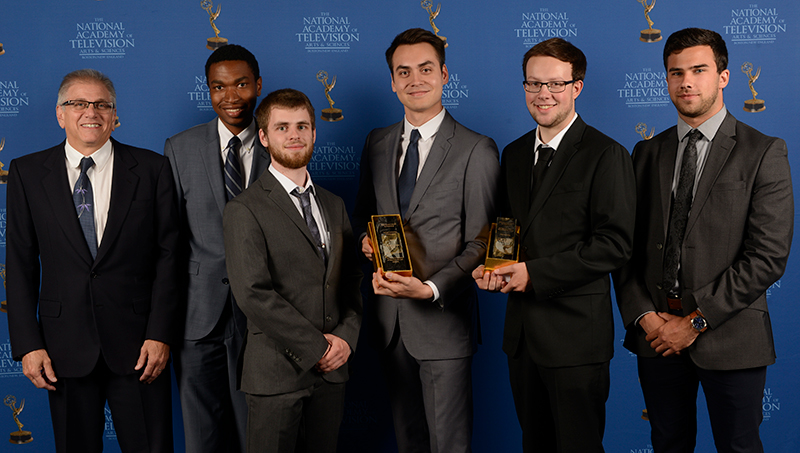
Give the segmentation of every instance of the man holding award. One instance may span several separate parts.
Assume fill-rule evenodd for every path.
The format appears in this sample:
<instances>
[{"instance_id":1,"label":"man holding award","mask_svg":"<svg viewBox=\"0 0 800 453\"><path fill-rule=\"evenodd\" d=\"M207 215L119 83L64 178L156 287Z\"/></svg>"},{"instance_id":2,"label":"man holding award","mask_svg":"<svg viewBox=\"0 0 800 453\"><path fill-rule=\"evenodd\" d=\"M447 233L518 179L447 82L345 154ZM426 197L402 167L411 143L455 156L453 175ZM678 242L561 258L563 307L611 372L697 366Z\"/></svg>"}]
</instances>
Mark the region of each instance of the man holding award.
<instances>
[{"instance_id":1,"label":"man holding award","mask_svg":"<svg viewBox=\"0 0 800 453\"><path fill-rule=\"evenodd\" d=\"M633 159L638 199L635 239L631 260L614 279L620 313L627 331L624 346L638 355L638 372L651 426L652 445L657 453L694 451L697 431L696 402L700 383L704 392L716 447L719 452L764 452L759 434L767 369L776 359L766 291L784 272L792 241L794 207L791 177L785 140L766 136L734 118L723 103L723 91L729 80L727 45L717 32L690 27L673 33L667 40L663 51L669 94L678 114L677 125L634 147Z\"/></svg>"},{"instance_id":2,"label":"man holding award","mask_svg":"<svg viewBox=\"0 0 800 453\"><path fill-rule=\"evenodd\" d=\"M613 355L614 335L609 273L625 264L630 257L634 225L635 183L629 154L621 145L585 123L575 111L575 101L582 91L587 59L578 48L558 37L536 44L523 57L525 100L537 127L507 146L503 152L499 198L502 215L516 219L520 226L520 262L486 272L482 265L472 273L480 288L509 294L502 347L507 354L512 392L523 433L523 451L601 452L605 423L605 405L609 392L609 362Z\"/></svg>"},{"instance_id":3,"label":"man holding award","mask_svg":"<svg viewBox=\"0 0 800 453\"><path fill-rule=\"evenodd\" d=\"M250 187L226 205L223 220L227 268L232 291L238 304L247 317L247 331L241 359L240 386L246 397L248 411L247 451L283 453L335 453L339 428L343 416L345 384L348 378L348 361L356 347L361 321L361 272L358 265L355 241L343 200L313 183L306 167L312 156L316 134L313 105L303 93L289 88L268 94L256 110L260 143L270 151L271 165Z\"/></svg>"},{"instance_id":4,"label":"man holding award","mask_svg":"<svg viewBox=\"0 0 800 453\"><path fill-rule=\"evenodd\" d=\"M443 40L423 29L410 29L397 36L385 54L391 73L392 86L405 110L404 120L389 127L373 130L366 139L361 162L361 178L354 216L356 227L364 232L372 216L386 217L376 227L382 235L380 244L391 248L398 239L403 242L403 250L392 251L393 259L409 256L412 272L374 272L372 280L374 325L388 387L399 451L471 452L472 418L471 358L477 347L476 317L477 303L476 291L469 272L482 262L485 251L485 241L476 239L495 213L495 194L499 173L498 151L492 140L467 129L453 119L442 105L442 90L448 79ZM371 240L365 233L362 237L362 250L369 259L380 260Z\"/></svg>"}]
</instances>

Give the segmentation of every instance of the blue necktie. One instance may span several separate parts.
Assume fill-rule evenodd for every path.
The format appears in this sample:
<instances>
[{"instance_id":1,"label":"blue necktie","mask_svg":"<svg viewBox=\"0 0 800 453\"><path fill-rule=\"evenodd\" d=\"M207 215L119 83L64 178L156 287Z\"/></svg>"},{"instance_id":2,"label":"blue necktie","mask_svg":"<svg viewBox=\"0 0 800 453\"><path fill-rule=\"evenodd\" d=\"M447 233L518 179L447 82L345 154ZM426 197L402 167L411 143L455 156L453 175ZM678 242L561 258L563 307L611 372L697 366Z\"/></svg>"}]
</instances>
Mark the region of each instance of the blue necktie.
<instances>
[{"instance_id":1,"label":"blue necktie","mask_svg":"<svg viewBox=\"0 0 800 453\"><path fill-rule=\"evenodd\" d=\"M224 178L226 191L227 201L229 201L241 193L243 189L241 170L238 154L238 149L241 142L237 136L233 136L230 140L226 148L227 154L224 170Z\"/></svg>"},{"instance_id":2,"label":"blue necktie","mask_svg":"<svg viewBox=\"0 0 800 453\"><path fill-rule=\"evenodd\" d=\"M78 217L83 233L92 256L92 258L96 258L97 250L97 236L95 226L93 196L92 186L87 174L88 169L94 165L92 157L83 157L80 162L81 172L79 177L75 184L73 194L73 199Z\"/></svg>"},{"instance_id":3,"label":"blue necktie","mask_svg":"<svg viewBox=\"0 0 800 453\"><path fill-rule=\"evenodd\" d=\"M310 198L311 190L307 190L302 193L299 192L298 188L294 188L291 193L294 196L299 198L304 218L309 229L315 241L315 244L324 261L326 258L325 247L321 238L321 234L312 213Z\"/></svg>"},{"instance_id":4,"label":"blue necktie","mask_svg":"<svg viewBox=\"0 0 800 453\"><path fill-rule=\"evenodd\" d=\"M418 142L420 138L420 132L416 129L412 129L410 136L410 142L406 151L406 155L398 181L398 193L400 208L400 215L404 217L409 207L411 197L413 193L417 177L419 162Z\"/></svg>"}]
</instances>

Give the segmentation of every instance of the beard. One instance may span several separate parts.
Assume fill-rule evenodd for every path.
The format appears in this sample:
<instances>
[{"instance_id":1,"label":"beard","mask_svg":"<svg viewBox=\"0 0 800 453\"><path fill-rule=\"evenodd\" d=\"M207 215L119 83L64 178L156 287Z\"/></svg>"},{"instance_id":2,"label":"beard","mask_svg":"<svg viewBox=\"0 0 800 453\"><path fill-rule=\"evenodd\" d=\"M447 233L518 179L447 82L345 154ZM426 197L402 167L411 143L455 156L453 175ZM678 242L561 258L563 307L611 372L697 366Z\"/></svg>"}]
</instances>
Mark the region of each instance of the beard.
<instances>
[{"instance_id":1,"label":"beard","mask_svg":"<svg viewBox=\"0 0 800 453\"><path fill-rule=\"evenodd\" d=\"M713 107L717 100L718 96L718 91L715 90L712 96L707 98L701 99L701 102L695 106L687 106L674 101L673 103L680 114L688 118L696 118L705 115Z\"/></svg>"},{"instance_id":2,"label":"beard","mask_svg":"<svg viewBox=\"0 0 800 453\"><path fill-rule=\"evenodd\" d=\"M307 146L303 152L290 154L281 149L276 149L270 146L270 154L272 159L281 166L291 169L297 169L305 167L311 160L313 152L313 147Z\"/></svg>"}]
</instances>

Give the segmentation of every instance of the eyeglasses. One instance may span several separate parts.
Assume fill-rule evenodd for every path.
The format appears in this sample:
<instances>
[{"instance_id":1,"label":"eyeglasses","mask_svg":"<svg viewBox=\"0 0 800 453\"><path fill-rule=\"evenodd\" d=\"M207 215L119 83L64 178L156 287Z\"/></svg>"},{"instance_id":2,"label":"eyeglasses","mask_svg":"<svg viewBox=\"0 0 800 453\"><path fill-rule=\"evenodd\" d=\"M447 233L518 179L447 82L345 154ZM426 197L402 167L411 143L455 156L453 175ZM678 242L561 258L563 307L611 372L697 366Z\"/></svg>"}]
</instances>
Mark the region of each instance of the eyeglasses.
<instances>
[{"instance_id":1,"label":"eyeglasses","mask_svg":"<svg viewBox=\"0 0 800 453\"><path fill-rule=\"evenodd\" d=\"M543 86L547 86L549 93L560 93L565 91L567 85L576 82L576 80L569 81L562 81L540 82L522 81L525 91L532 93L539 93Z\"/></svg>"},{"instance_id":2,"label":"eyeglasses","mask_svg":"<svg viewBox=\"0 0 800 453\"><path fill-rule=\"evenodd\" d=\"M67 106L71 107L73 111L77 112L81 112L87 109L92 104L97 112L106 113L114 109L114 104L109 102L101 101L97 101L93 102L78 100L70 100L61 104L61 106Z\"/></svg>"}]
</instances>

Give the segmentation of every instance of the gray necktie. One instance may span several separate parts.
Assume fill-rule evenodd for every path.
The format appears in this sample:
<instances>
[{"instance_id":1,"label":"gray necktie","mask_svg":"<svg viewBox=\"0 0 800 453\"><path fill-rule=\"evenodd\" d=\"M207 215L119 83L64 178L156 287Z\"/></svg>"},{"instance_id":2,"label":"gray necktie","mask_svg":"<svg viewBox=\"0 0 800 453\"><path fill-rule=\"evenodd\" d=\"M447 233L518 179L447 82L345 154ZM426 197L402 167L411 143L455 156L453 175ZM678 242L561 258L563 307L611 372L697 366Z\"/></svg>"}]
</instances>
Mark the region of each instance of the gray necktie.
<instances>
[{"instance_id":1,"label":"gray necktie","mask_svg":"<svg viewBox=\"0 0 800 453\"><path fill-rule=\"evenodd\" d=\"M310 198L311 190L307 190L302 193L300 193L296 187L291 193L294 196L299 198L304 218L309 229L315 241L315 245L324 261L327 258L324 244L321 238L321 234L316 222L313 217Z\"/></svg>"},{"instance_id":2,"label":"gray necktie","mask_svg":"<svg viewBox=\"0 0 800 453\"><path fill-rule=\"evenodd\" d=\"M75 184L73 192L73 200L81 227L92 257L96 259L97 249L97 236L95 226L93 196L92 186L87 174L88 169L94 165L92 157L83 157L80 162L81 172L79 177Z\"/></svg>"},{"instance_id":3,"label":"gray necktie","mask_svg":"<svg viewBox=\"0 0 800 453\"><path fill-rule=\"evenodd\" d=\"M227 201L229 201L243 192L243 180L241 174L241 168L238 154L238 150L241 143L240 139L234 135L230 140L226 148L227 152L226 160L224 168L224 178L226 191Z\"/></svg>"}]
</instances>

